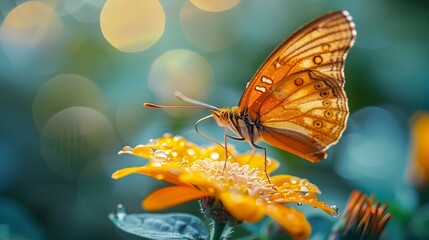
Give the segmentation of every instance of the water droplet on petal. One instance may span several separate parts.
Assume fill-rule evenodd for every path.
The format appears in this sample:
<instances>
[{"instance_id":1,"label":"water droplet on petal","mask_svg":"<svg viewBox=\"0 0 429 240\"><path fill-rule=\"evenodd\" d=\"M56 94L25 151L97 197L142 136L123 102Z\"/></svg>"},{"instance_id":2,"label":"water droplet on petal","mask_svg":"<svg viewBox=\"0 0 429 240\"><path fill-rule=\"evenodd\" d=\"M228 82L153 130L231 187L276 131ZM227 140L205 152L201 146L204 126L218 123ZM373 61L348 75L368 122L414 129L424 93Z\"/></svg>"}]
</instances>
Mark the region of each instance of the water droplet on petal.
<instances>
[{"instance_id":1,"label":"water droplet on petal","mask_svg":"<svg viewBox=\"0 0 429 240\"><path fill-rule=\"evenodd\" d=\"M168 156L167 155L164 151L158 150L157 149L154 153L154 158L155 160L164 161L168 160Z\"/></svg>"},{"instance_id":2,"label":"water droplet on petal","mask_svg":"<svg viewBox=\"0 0 429 240\"><path fill-rule=\"evenodd\" d=\"M298 180L297 178L293 177L292 177L290 181L292 184L297 184Z\"/></svg>"},{"instance_id":3,"label":"water droplet on petal","mask_svg":"<svg viewBox=\"0 0 429 240\"><path fill-rule=\"evenodd\" d=\"M308 191L309 189L309 188L305 186L301 186L300 190L303 191Z\"/></svg>"},{"instance_id":4,"label":"water droplet on petal","mask_svg":"<svg viewBox=\"0 0 429 240\"><path fill-rule=\"evenodd\" d=\"M127 213L126 215L125 207L121 204L118 204L115 210L115 217L119 220L121 221L122 220L126 217Z\"/></svg>"},{"instance_id":5,"label":"water droplet on petal","mask_svg":"<svg viewBox=\"0 0 429 240\"><path fill-rule=\"evenodd\" d=\"M335 211L332 213L332 216L336 217L340 215L340 210L338 206L336 205L331 205L330 208Z\"/></svg>"},{"instance_id":6,"label":"water droplet on petal","mask_svg":"<svg viewBox=\"0 0 429 240\"><path fill-rule=\"evenodd\" d=\"M158 144L157 140L153 139L150 139L148 143L148 145L157 145Z\"/></svg>"},{"instance_id":7,"label":"water droplet on petal","mask_svg":"<svg viewBox=\"0 0 429 240\"><path fill-rule=\"evenodd\" d=\"M210 158L214 160L218 160L219 158L219 153L215 152L213 152L210 154Z\"/></svg>"},{"instance_id":8,"label":"water droplet on petal","mask_svg":"<svg viewBox=\"0 0 429 240\"><path fill-rule=\"evenodd\" d=\"M124 148L117 153L120 154L125 154L123 153L131 154L133 149L133 148L129 146L124 146L126 147L122 147Z\"/></svg>"},{"instance_id":9,"label":"water droplet on petal","mask_svg":"<svg viewBox=\"0 0 429 240\"><path fill-rule=\"evenodd\" d=\"M302 203L297 203L298 206L302 206Z\"/></svg>"},{"instance_id":10,"label":"water droplet on petal","mask_svg":"<svg viewBox=\"0 0 429 240\"><path fill-rule=\"evenodd\" d=\"M186 151L187 154L192 156L193 155L195 154L195 150L191 148L188 148Z\"/></svg>"}]
</instances>

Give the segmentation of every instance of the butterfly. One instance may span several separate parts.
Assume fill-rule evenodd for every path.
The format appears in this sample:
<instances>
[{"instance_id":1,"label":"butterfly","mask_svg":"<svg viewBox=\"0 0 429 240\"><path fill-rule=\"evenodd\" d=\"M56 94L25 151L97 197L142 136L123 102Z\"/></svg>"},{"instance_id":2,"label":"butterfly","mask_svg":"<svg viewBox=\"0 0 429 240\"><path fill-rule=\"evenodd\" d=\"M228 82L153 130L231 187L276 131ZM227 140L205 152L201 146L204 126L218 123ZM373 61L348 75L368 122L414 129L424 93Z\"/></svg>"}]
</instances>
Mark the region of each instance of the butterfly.
<instances>
[{"instance_id":1,"label":"butterfly","mask_svg":"<svg viewBox=\"0 0 429 240\"><path fill-rule=\"evenodd\" d=\"M227 138L246 141L255 149L260 149L264 151L266 161L266 149L256 143L262 140L268 144L287 151L312 162L317 162L328 157L325 151L339 140L345 128L349 114L347 98L344 88L345 81L344 70L344 63L349 50L354 44L356 36L355 26L350 15L347 11L334 11L326 14L301 27L272 52L259 69L248 84L237 106L229 108L218 108L184 96L176 92L177 97L191 104L195 107L205 108L211 110L211 115L201 119L196 124L196 131L199 122L212 117L217 124L233 132L236 136L225 133L224 145L227 150ZM181 107L188 106L163 106L145 103L145 107L154 108Z\"/></svg>"}]
</instances>

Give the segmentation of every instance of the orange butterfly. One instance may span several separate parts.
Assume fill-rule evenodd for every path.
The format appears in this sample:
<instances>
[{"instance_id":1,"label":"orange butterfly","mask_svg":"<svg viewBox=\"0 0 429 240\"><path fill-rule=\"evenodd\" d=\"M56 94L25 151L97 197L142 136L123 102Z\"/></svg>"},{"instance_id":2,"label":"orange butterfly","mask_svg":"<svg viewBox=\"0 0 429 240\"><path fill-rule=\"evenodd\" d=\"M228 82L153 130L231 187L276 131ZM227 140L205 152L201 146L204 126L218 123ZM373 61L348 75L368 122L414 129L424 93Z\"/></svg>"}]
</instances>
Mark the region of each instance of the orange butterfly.
<instances>
[{"instance_id":1,"label":"orange butterfly","mask_svg":"<svg viewBox=\"0 0 429 240\"><path fill-rule=\"evenodd\" d=\"M231 130L236 136L231 136L225 133L225 148L227 148L226 141L227 137L232 139L247 141L253 148L262 149L266 155L266 149L255 144L261 139L271 145L290 152L312 162L317 162L327 157L326 150L338 141L344 131L349 113L344 85L345 81L343 69L346 56L355 41L356 33L352 19L347 11L335 11L322 16L302 27L279 46L265 61L248 84L240 100L238 106L230 108L217 108L186 97L179 93L175 94L181 99L192 104L196 107L210 109L213 114L199 120L196 125L196 131L199 122L212 117L219 125ZM147 108L186 107L190 106L161 106L145 102Z\"/></svg>"}]
</instances>

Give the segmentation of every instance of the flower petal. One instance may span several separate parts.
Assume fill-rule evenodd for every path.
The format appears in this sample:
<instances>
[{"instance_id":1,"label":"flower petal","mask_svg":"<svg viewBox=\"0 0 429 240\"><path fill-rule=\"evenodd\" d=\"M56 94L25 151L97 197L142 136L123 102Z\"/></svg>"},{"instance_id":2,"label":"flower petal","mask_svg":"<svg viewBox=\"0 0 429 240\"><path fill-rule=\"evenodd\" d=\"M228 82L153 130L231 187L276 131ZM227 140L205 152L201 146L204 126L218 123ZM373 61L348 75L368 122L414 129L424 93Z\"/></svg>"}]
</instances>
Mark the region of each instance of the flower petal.
<instances>
[{"instance_id":1,"label":"flower petal","mask_svg":"<svg viewBox=\"0 0 429 240\"><path fill-rule=\"evenodd\" d=\"M127 176L127 175L136 173L150 176L159 180L161 180L177 185L185 185L187 184L180 181L179 182L178 176L181 172L180 170L176 170L176 171L169 166L155 167L153 167L149 165L145 166L139 167L133 167L121 169L117 171L112 174L112 178L116 180L117 179Z\"/></svg>"},{"instance_id":2,"label":"flower petal","mask_svg":"<svg viewBox=\"0 0 429 240\"><path fill-rule=\"evenodd\" d=\"M144 145L139 145L133 148L129 146L125 146L122 150L117 153L119 154L130 154L144 158L149 159L153 157L153 151L151 148Z\"/></svg>"},{"instance_id":3,"label":"flower petal","mask_svg":"<svg viewBox=\"0 0 429 240\"><path fill-rule=\"evenodd\" d=\"M304 193L308 192L320 194L321 193L317 186L311 183L306 179L300 178L295 176L287 175L277 175L270 178L272 184L273 184L277 187L279 192L285 192L289 191L304 192Z\"/></svg>"},{"instance_id":4,"label":"flower petal","mask_svg":"<svg viewBox=\"0 0 429 240\"><path fill-rule=\"evenodd\" d=\"M186 186L171 186L169 187L162 188L153 192L147 197L145 199L142 203L142 207L146 210L153 211L162 210L166 208L178 205L186 202L204 197L210 194L198 190L192 187Z\"/></svg>"},{"instance_id":5,"label":"flower petal","mask_svg":"<svg viewBox=\"0 0 429 240\"><path fill-rule=\"evenodd\" d=\"M311 226L302 213L295 209L280 205L275 205L267 206L266 210L268 215L282 226L288 233L292 238L296 240L307 239L311 232Z\"/></svg>"},{"instance_id":6,"label":"flower petal","mask_svg":"<svg viewBox=\"0 0 429 240\"><path fill-rule=\"evenodd\" d=\"M240 221L246 221L252 223L256 222L260 220L264 217L265 213L266 206L263 201L259 201L253 197L226 191L219 194L219 198L222 202L224 206L233 217Z\"/></svg>"}]
</instances>

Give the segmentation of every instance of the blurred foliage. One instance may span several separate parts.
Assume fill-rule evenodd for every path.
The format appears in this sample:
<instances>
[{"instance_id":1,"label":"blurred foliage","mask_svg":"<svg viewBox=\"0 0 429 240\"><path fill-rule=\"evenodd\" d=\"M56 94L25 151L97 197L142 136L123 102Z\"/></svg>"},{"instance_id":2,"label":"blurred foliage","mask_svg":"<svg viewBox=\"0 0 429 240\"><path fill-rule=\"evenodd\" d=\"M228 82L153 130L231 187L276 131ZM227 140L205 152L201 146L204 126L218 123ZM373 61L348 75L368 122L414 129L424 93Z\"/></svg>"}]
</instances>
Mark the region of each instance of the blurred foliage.
<instances>
[{"instance_id":1,"label":"blurred foliage","mask_svg":"<svg viewBox=\"0 0 429 240\"><path fill-rule=\"evenodd\" d=\"M182 135L200 145L210 143L194 132L194 122L207 113L199 110L187 111L156 111L143 108L142 103L178 104L172 92L179 90L189 96L216 106L236 106L246 84L270 52L299 26L329 11L345 9L353 16L358 34L357 41L345 62L346 90L351 111L347 130L338 144L329 151L329 159L313 165L276 148L269 148L270 156L283 161L278 173L287 173L308 179L322 189L321 199L344 209L347 198L352 189L358 189L369 195L375 194L380 202L388 204L388 210L393 216L386 229L389 239L424 239L427 233L429 195L427 182L416 187L407 177L414 175L413 168L409 168L409 161L428 162L429 158L416 160L414 156L427 156L410 153L412 143L409 120L416 111L429 110L429 76L427 56L429 52L428 3L421 0L341 1L303 0L231 1L231 6L200 6L197 1L145 1L147 5L136 0L1 0L0 9L0 237L14 239L126 239L106 217L118 203L124 204L130 212L142 212L139 200L164 183L140 176L132 176L120 181L111 180L111 174L117 169L144 164L139 159L116 156L122 146L143 143L166 132ZM209 135L221 140L224 131L210 123L203 123L202 130ZM199 215L197 203L190 203L168 210ZM309 208L299 207L311 218L320 218L332 224L333 219ZM242 152L250 148L245 144L236 144ZM237 235L252 229L247 227L235 231ZM313 229L327 228L316 226L318 221L313 224ZM155 14L138 14L147 10ZM117 11L102 10L114 7ZM313 239L320 237L316 230ZM130 27L118 28L122 23Z\"/></svg>"}]
</instances>

